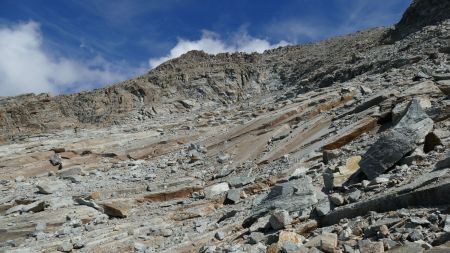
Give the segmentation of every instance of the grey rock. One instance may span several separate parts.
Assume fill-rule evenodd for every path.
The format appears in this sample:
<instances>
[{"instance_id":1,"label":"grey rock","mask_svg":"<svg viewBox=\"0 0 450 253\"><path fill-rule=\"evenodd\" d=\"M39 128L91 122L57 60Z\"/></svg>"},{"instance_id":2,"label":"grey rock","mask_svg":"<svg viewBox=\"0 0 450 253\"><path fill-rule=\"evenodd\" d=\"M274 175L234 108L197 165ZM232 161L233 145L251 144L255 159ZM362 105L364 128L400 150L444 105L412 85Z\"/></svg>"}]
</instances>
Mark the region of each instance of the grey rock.
<instances>
[{"instance_id":1,"label":"grey rock","mask_svg":"<svg viewBox=\"0 0 450 253\"><path fill-rule=\"evenodd\" d=\"M216 233L215 236L216 239L221 241L222 240L225 238L225 233L221 231L220 231Z\"/></svg>"},{"instance_id":2,"label":"grey rock","mask_svg":"<svg viewBox=\"0 0 450 253\"><path fill-rule=\"evenodd\" d=\"M444 80L442 81L438 81L437 83L439 88L445 95L450 96L450 80Z\"/></svg>"},{"instance_id":3,"label":"grey rock","mask_svg":"<svg viewBox=\"0 0 450 253\"><path fill-rule=\"evenodd\" d=\"M445 221L444 228L443 230L448 233L450 233L450 215L447 215Z\"/></svg>"},{"instance_id":4,"label":"grey rock","mask_svg":"<svg viewBox=\"0 0 450 253\"><path fill-rule=\"evenodd\" d=\"M450 150L445 156L445 158L436 163L435 168L438 169L450 168Z\"/></svg>"},{"instance_id":5,"label":"grey rock","mask_svg":"<svg viewBox=\"0 0 450 253\"><path fill-rule=\"evenodd\" d=\"M271 216L269 220L270 223L272 228L275 230L279 230L284 228L292 223L292 219L289 214L290 213L285 210L276 210Z\"/></svg>"},{"instance_id":6,"label":"grey rock","mask_svg":"<svg viewBox=\"0 0 450 253\"><path fill-rule=\"evenodd\" d=\"M46 194L51 194L60 191L65 186L62 182L54 181L42 181L44 182L40 182L37 186L38 190L39 193Z\"/></svg>"},{"instance_id":7,"label":"grey rock","mask_svg":"<svg viewBox=\"0 0 450 253\"><path fill-rule=\"evenodd\" d=\"M382 135L368 150L364 155L360 163L361 169L367 177L371 180L382 174L402 159L405 155L414 150L417 146L417 142L424 138L433 129L433 122L422 109L418 100L417 99L413 99L410 104L407 111L393 129Z\"/></svg>"},{"instance_id":8,"label":"grey rock","mask_svg":"<svg viewBox=\"0 0 450 253\"><path fill-rule=\"evenodd\" d=\"M58 251L63 252L71 252L73 248L73 247L72 243L68 242L64 242L58 246L57 249Z\"/></svg>"},{"instance_id":9,"label":"grey rock","mask_svg":"<svg viewBox=\"0 0 450 253\"><path fill-rule=\"evenodd\" d=\"M230 160L230 158L231 158L229 154L222 153L217 156L217 161L220 163L224 163Z\"/></svg>"},{"instance_id":10,"label":"grey rock","mask_svg":"<svg viewBox=\"0 0 450 253\"><path fill-rule=\"evenodd\" d=\"M211 198L226 192L229 190L229 186L228 183L224 182L217 184L207 187L204 189L205 197L207 198Z\"/></svg>"},{"instance_id":11,"label":"grey rock","mask_svg":"<svg viewBox=\"0 0 450 253\"><path fill-rule=\"evenodd\" d=\"M248 243L252 244L256 244L261 242L265 242L267 239L264 233L258 232L252 232L247 238Z\"/></svg>"},{"instance_id":12,"label":"grey rock","mask_svg":"<svg viewBox=\"0 0 450 253\"><path fill-rule=\"evenodd\" d=\"M331 211L331 204L328 198L326 199L324 199L319 202L316 207L315 210L318 216L323 216L327 214Z\"/></svg>"},{"instance_id":13,"label":"grey rock","mask_svg":"<svg viewBox=\"0 0 450 253\"><path fill-rule=\"evenodd\" d=\"M97 204L92 200L87 200L83 198L75 198L74 201L80 205L85 205L96 209L103 212L103 208Z\"/></svg>"},{"instance_id":14,"label":"grey rock","mask_svg":"<svg viewBox=\"0 0 450 253\"><path fill-rule=\"evenodd\" d=\"M418 241L424 239L424 236L420 230L416 229L414 229L413 232L411 232L408 236L409 239L414 242L414 241Z\"/></svg>"},{"instance_id":15,"label":"grey rock","mask_svg":"<svg viewBox=\"0 0 450 253\"><path fill-rule=\"evenodd\" d=\"M343 196L341 194L337 193L334 193L329 196L330 201L331 201L334 205L339 206L343 205L345 201Z\"/></svg>"},{"instance_id":16,"label":"grey rock","mask_svg":"<svg viewBox=\"0 0 450 253\"><path fill-rule=\"evenodd\" d=\"M59 154L53 154L55 155L51 156L49 160L50 162L53 166L57 166L62 164L62 160Z\"/></svg>"},{"instance_id":17,"label":"grey rock","mask_svg":"<svg viewBox=\"0 0 450 253\"><path fill-rule=\"evenodd\" d=\"M250 177L240 176L236 176L238 177L233 177L227 180L227 181L231 187L236 188L238 188L252 183L255 181L255 177Z\"/></svg>"},{"instance_id":18,"label":"grey rock","mask_svg":"<svg viewBox=\"0 0 450 253\"><path fill-rule=\"evenodd\" d=\"M352 191L348 194L348 198L351 202L355 202L359 200L361 196L362 192L360 190L356 189Z\"/></svg>"},{"instance_id":19,"label":"grey rock","mask_svg":"<svg viewBox=\"0 0 450 253\"><path fill-rule=\"evenodd\" d=\"M240 202L240 198L241 192L239 189L232 189L227 192L227 193L225 201L226 204L235 204Z\"/></svg>"},{"instance_id":20,"label":"grey rock","mask_svg":"<svg viewBox=\"0 0 450 253\"><path fill-rule=\"evenodd\" d=\"M362 240L358 242L360 252L363 253L383 253L384 251L384 246L382 242L372 242L368 240Z\"/></svg>"},{"instance_id":21,"label":"grey rock","mask_svg":"<svg viewBox=\"0 0 450 253\"><path fill-rule=\"evenodd\" d=\"M309 176L305 176L298 179L276 185L270 191L266 198L264 198L258 208L260 210L271 210L280 209L288 211L294 211L303 210L311 207L318 202L316 195L315 189L312 184L312 180Z\"/></svg>"}]
</instances>

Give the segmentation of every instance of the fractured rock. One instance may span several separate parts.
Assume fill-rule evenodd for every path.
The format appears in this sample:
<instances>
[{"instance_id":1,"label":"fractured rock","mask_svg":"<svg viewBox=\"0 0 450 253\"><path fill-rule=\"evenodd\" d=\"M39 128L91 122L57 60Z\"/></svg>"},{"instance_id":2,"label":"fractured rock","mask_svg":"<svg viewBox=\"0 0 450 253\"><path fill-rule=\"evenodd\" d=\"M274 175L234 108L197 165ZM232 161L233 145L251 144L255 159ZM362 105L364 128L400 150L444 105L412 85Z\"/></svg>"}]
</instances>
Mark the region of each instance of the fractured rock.
<instances>
[{"instance_id":1,"label":"fractured rock","mask_svg":"<svg viewBox=\"0 0 450 253\"><path fill-rule=\"evenodd\" d=\"M288 211L296 211L306 209L317 203L318 201L316 197L315 190L312 184L312 180L309 176L305 176L298 179L276 185L272 188L268 195L262 202L259 207L260 210L267 210L282 209Z\"/></svg>"},{"instance_id":2,"label":"fractured rock","mask_svg":"<svg viewBox=\"0 0 450 253\"><path fill-rule=\"evenodd\" d=\"M279 230L285 228L292 223L292 219L287 211L283 210L279 210L281 211L275 211L271 216L269 220L270 223L272 228L275 230Z\"/></svg>"},{"instance_id":3,"label":"fractured rock","mask_svg":"<svg viewBox=\"0 0 450 253\"><path fill-rule=\"evenodd\" d=\"M433 122L422 109L417 99L413 99L410 104L407 111L394 128L381 136L368 150L364 155L359 165L366 176L371 180L382 174L398 162L407 154L412 151L417 147L417 143L424 138L433 129Z\"/></svg>"}]
</instances>

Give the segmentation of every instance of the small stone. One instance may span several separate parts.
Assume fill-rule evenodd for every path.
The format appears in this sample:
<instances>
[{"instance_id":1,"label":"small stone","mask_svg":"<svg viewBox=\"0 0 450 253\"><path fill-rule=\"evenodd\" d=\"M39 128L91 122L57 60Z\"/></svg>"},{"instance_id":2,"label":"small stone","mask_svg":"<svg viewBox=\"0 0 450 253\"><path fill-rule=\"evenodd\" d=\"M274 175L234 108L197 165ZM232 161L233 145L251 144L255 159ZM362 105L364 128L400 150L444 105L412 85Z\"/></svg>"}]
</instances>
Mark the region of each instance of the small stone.
<instances>
[{"instance_id":1,"label":"small stone","mask_svg":"<svg viewBox=\"0 0 450 253\"><path fill-rule=\"evenodd\" d=\"M228 191L227 194L225 201L225 204L235 204L239 202L241 197L241 191L238 189L232 189Z\"/></svg>"},{"instance_id":2,"label":"small stone","mask_svg":"<svg viewBox=\"0 0 450 253\"><path fill-rule=\"evenodd\" d=\"M59 154L54 154L49 160L52 165L55 166L60 165L62 164L62 160Z\"/></svg>"},{"instance_id":3,"label":"small stone","mask_svg":"<svg viewBox=\"0 0 450 253\"><path fill-rule=\"evenodd\" d=\"M115 201L117 202L114 202L103 204L104 213L111 217L125 218L126 217L129 215L130 207L127 203L121 202Z\"/></svg>"},{"instance_id":4,"label":"small stone","mask_svg":"<svg viewBox=\"0 0 450 253\"><path fill-rule=\"evenodd\" d=\"M450 233L450 215L447 215L445 221L444 229L443 230L448 233Z\"/></svg>"},{"instance_id":5,"label":"small stone","mask_svg":"<svg viewBox=\"0 0 450 253\"><path fill-rule=\"evenodd\" d=\"M359 248L359 249L361 253L383 253L384 251L384 246L383 242L372 242L368 240L362 240L358 242Z\"/></svg>"},{"instance_id":6,"label":"small stone","mask_svg":"<svg viewBox=\"0 0 450 253\"><path fill-rule=\"evenodd\" d=\"M308 241L305 245L307 247L311 247L309 248L315 247L319 248L324 251L328 253L333 253L337 246L338 240L337 235L333 233L322 233L324 234L315 237Z\"/></svg>"},{"instance_id":7,"label":"small stone","mask_svg":"<svg viewBox=\"0 0 450 253\"><path fill-rule=\"evenodd\" d=\"M167 229L162 229L161 231L161 235L165 237L169 237L172 236L173 232L173 231L174 230L170 229L165 228Z\"/></svg>"},{"instance_id":8,"label":"small stone","mask_svg":"<svg viewBox=\"0 0 450 253\"><path fill-rule=\"evenodd\" d=\"M213 197L221 194L228 191L229 190L229 186L228 183L224 182L222 183L216 184L205 188L204 191L206 199L207 198L211 198Z\"/></svg>"},{"instance_id":9,"label":"small stone","mask_svg":"<svg viewBox=\"0 0 450 253\"><path fill-rule=\"evenodd\" d=\"M46 222L39 222L36 224L35 231L41 232L44 232L47 226Z\"/></svg>"},{"instance_id":10,"label":"small stone","mask_svg":"<svg viewBox=\"0 0 450 253\"><path fill-rule=\"evenodd\" d=\"M46 194L51 194L60 191L65 185L61 182L55 181L57 182L49 181L44 181L46 182L42 182L37 185L38 191L39 193Z\"/></svg>"},{"instance_id":11,"label":"small stone","mask_svg":"<svg viewBox=\"0 0 450 253\"><path fill-rule=\"evenodd\" d=\"M146 252L148 248L145 244L139 242L135 242L134 245L134 247L135 251L140 252Z\"/></svg>"},{"instance_id":12,"label":"small stone","mask_svg":"<svg viewBox=\"0 0 450 253\"><path fill-rule=\"evenodd\" d=\"M225 238L225 233L221 231L220 231L216 233L215 236L216 239L221 241L222 240Z\"/></svg>"},{"instance_id":13,"label":"small stone","mask_svg":"<svg viewBox=\"0 0 450 253\"><path fill-rule=\"evenodd\" d=\"M379 234L383 237L387 237L389 234L390 233L388 227L385 225L381 225L379 229Z\"/></svg>"},{"instance_id":14,"label":"small stone","mask_svg":"<svg viewBox=\"0 0 450 253\"><path fill-rule=\"evenodd\" d=\"M415 230L411 232L408 236L409 239L414 242L416 241L423 240L424 238L424 236L420 230L416 229L413 229Z\"/></svg>"},{"instance_id":15,"label":"small stone","mask_svg":"<svg viewBox=\"0 0 450 253\"><path fill-rule=\"evenodd\" d=\"M339 206L343 205L345 201L343 197L343 196L338 193L334 193L329 196L330 201L334 204L334 205Z\"/></svg>"},{"instance_id":16,"label":"small stone","mask_svg":"<svg viewBox=\"0 0 450 253\"><path fill-rule=\"evenodd\" d=\"M297 246L297 247L302 245L303 237L300 235L294 232L286 231L281 231L278 237L278 244L281 248L285 247L289 245Z\"/></svg>"},{"instance_id":17,"label":"small stone","mask_svg":"<svg viewBox=\"0 0 450 253\"><path fill-rule=\"evenodd\" d=\"M356 189L352 191L348 194L348 198L351 202L355 202L359 200L361 196L362 192L360 190Z\"/></svg>"},{"instance_id":18,"label":"small stone","mask_svg":"<svg viewBox=\"0 0 450 253\"><path fill-rule=\"evenodd\" d=\"M251 177L237 176L238 177L229 178L231 179L227 180L228 184L232 187L234 188L238 188L252 183L255 181L255 177Z\"/></svg>"},{"instance_id":19,"label":"small stone","mask_svg":"<svg viewBox=\"0 0 450 253\"><path fill-rule=\"evenodd\" d=\"M224 163L230 160L230 155L228 154L222 153L217 156L217 161L220 163Z\"/></svg>"},{"instance_id":20,"label":"small stone","mask_svg":"<svg viewBox=\"0 0 450 253\"><path fill-rule=\"evenodd\" d=\"M73 245L71 243L67 242L64 242L58 246L57 249L58 251L63 252L71 252L73 248Z\"/></svg>"},{"instance_id":21,"label":"small stone","mask_svg":"<svg viewBox=\"0 0 450 253\"><path fill-rule=\"evenodd\" d=\"M23 177L25 176L18 176L15 178L15 182L23 182L25 178Z\"/></svg>"},{"instance_id":22,"label":"small stone","mask_svg":"<svg viewBox=\"0 0 450 253\"><path fill-rule=\"evenodd\" d=\"M249 244L257 244L266 240L266 235L265 237L264 233L258 232L252 232L248 237L247 239Z\"/></svg>"},{"instance_id":23,"label":"small stone","mask_svg":"<svg viewBox=\"0 0 450 253\"><path fill-rule=\"evenodd\" d=\"M22 207L22 211L25 212L35 212L33 213L44 211L44 210L48 205L48 203L44 201L38 201L31 203Z\"/></svg>"},{"instance_id":24,"label":"small stone","mask_svg":"<svg viewBox=\"0 0 450 253\"><path fill-rule=\"evenodd\" d=\"M388 183L390 181L389 178L383 177L378 177L373 180L373 184L381 184Z\"/></svg>"},{"instance_id":25,"label":"small stone","mask_svg":"<svg viewBox=\"0 0 450 253\"><path fill-rule=\"evenodd\" d=\"M360 88L360 90L363 95L367 95L372 93L373 91L369 88L363 85L361 85Z\"/></svg>"},{"instance_id":26,"label":"small stone","mask_svg":"<svg viewBox=\"0 0 450 253\"><path fill-rule=\"evenodd\" d=\"M272 228L275 230L279 230L283 228L284 228L292 223L292 219L289 214L286 210L283 210L279 211L275 211L272 215L269 220L270 223Z\"/></svg>"}]
</instances>

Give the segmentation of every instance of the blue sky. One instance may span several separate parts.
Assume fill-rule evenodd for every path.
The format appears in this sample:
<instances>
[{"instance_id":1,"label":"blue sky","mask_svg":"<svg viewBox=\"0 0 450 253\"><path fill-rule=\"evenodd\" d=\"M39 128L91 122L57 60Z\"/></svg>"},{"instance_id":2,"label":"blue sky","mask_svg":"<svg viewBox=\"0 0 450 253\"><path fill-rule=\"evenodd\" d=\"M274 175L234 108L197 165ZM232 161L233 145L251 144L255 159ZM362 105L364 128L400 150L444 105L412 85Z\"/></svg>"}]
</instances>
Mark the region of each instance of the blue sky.
<instances>
[{"instance_id":1,"label":"blue sky","mask_svg":"<svg viewBox=\"0 0 450 253\"><path fill-rule=\"evenodd\" d=\"M205 0L61 0L0 0L0 55L6 56L0 62L0 96L13 95L30 92L50 92L54 94L97 88L145 73L165 60L175 57L190 49L199 49L212 53L227 51L261 52L267 49L288 44L295 44L315 41L372 27L391 25L398 21L411 0L311 0L274 1L226 0L221 1Z\"/></svg>"}]
</instances>

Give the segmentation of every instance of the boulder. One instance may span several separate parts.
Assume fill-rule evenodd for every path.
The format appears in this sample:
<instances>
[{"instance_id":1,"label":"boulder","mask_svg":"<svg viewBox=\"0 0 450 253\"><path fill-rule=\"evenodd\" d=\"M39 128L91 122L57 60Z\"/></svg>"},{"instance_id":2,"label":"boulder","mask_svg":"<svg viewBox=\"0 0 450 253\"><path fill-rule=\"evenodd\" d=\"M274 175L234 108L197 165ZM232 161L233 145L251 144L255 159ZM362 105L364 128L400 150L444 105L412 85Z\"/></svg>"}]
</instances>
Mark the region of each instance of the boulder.
<instances>
[{"instance_id":1,"label":"boulder","mask_svg":"<svg viewBox=\"0 0 450 253\"><path fill-rule=\"evenodd\" d=\"M393 166L406 155L414 150L417 146L433 128L433 122L423 110L418 99L413 99L409 105L408 109L395 126L394 128L382 134L380 138L373 144L363 156L361 161L359 164L364 174L371 180L377 177Z\"/></svg>"}]
</instances>

